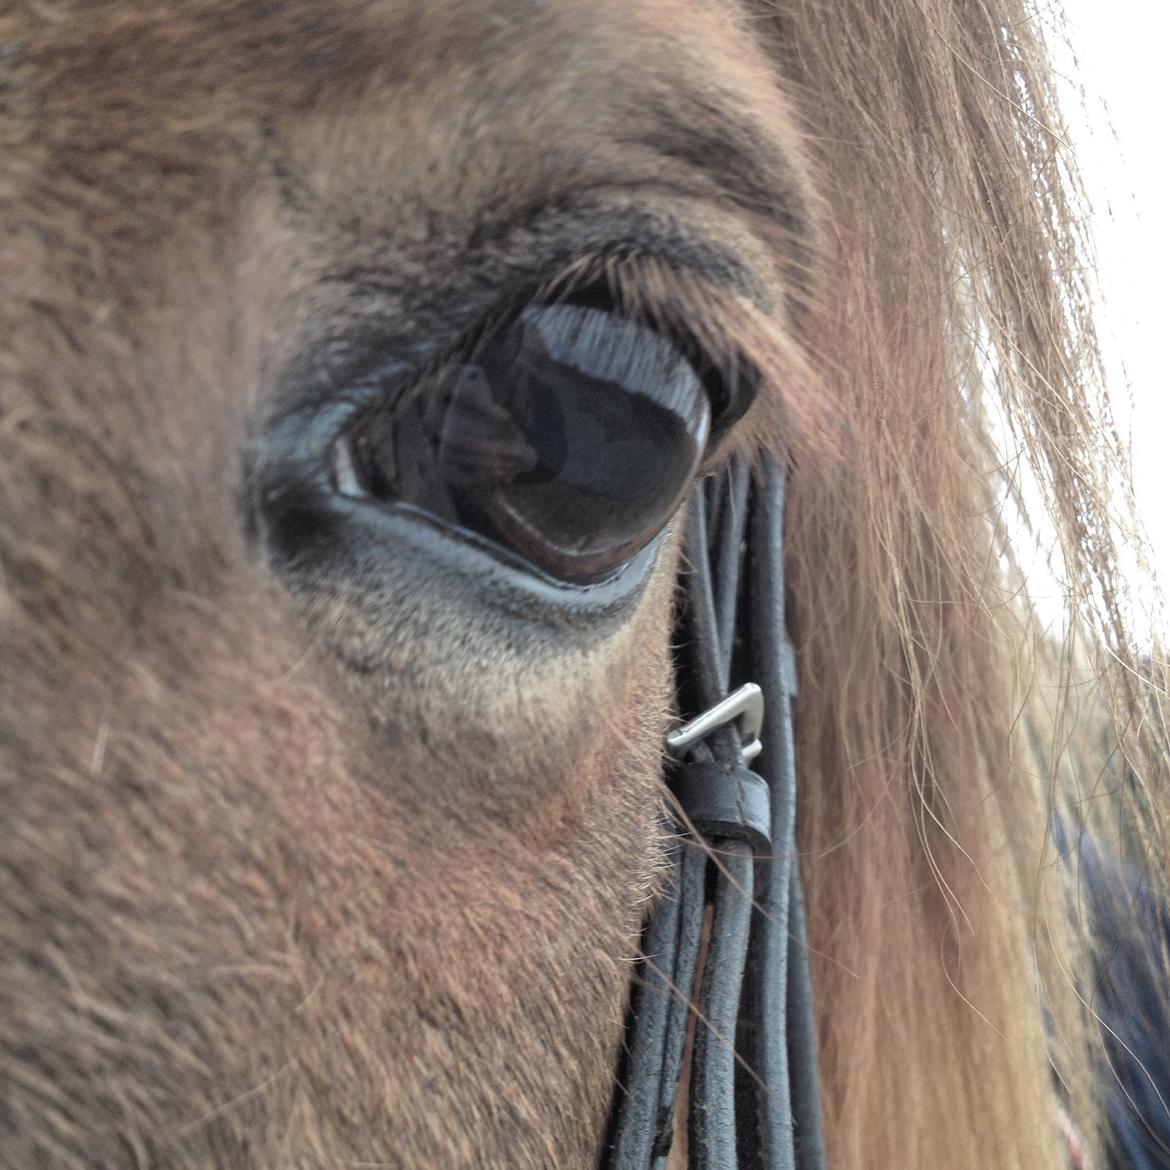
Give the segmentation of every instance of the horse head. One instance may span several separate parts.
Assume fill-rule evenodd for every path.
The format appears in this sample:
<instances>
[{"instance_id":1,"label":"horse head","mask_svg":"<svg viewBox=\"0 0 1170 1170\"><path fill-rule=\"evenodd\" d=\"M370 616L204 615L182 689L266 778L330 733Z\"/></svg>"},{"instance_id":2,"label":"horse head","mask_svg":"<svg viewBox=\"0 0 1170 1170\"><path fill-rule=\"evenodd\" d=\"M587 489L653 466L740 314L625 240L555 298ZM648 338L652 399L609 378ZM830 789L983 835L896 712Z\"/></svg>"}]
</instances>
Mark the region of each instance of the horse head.
<instances>
[{"instance_id":1,"label":"horse head","mask_svg":"<svg viewBox=\"0 0 1170 1170\"><path fill-rule=\"evenodd\" d=\"M0 198L5 275L0 436L4 792L0 1164L27 1167L591 1167L602 1148L639 929L659 893L668 845L662 740L677 718L671 653L688 494L734 459L791 466L788 617L800 665L801 826L830 1148L839 1166L1057 1166L1044 1016L1036 1004L1029 925L1048 813L1012 757L1013 699L986 440L969 385L971 320L990 320L1006 380L1068 484L1093 458L1043 405L1062 375L1061 262L1043 250L1062 207L1038 204L1025 176L1053 174L1043 94L1016 108L986 76L1034 76L1016 5L937 4L937 12L696 1L89 2L27 5L0 19ZM961 282L959 269L1001 254L1020 264ZM1091 531L1069 488L1066 523Z\"/></svg>"}]
</instances>

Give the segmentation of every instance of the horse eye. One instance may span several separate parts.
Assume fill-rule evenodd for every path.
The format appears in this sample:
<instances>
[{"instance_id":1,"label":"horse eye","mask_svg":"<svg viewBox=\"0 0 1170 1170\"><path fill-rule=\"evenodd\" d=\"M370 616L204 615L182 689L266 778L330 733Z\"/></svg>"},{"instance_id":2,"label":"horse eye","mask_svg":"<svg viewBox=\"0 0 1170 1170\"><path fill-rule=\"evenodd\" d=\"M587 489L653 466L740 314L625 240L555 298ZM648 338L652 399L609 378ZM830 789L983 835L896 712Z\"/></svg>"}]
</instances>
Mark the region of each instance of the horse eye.
<instances>
[{"instance_id":1,"label":"horse eye","mask_svg":"<svg viewBox=\"0 0 1170 1170\"><path fill-rule=\"evenodd\" d=\"M481 341L467 359L447 369L433 386L371 410L334 447L334 481L338 491L391 504L406 504L473 533L558 579L583 585L611 573L658 534L679 505L698 469L710 426L710 409L704 384L687 358L656 331L598 308L567 304L527 309Z\"/></svg>"}]
</instances>

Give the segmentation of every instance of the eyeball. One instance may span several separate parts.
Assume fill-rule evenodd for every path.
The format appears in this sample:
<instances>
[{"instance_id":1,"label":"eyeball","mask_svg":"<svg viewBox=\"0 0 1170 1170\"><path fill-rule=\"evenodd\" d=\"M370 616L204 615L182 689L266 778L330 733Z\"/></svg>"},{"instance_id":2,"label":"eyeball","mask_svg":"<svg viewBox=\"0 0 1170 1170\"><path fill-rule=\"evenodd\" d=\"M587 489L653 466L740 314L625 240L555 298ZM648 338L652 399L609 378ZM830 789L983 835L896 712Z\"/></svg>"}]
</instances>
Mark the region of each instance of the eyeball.
<instances>
[{"instance_id":1,"label":"eyeball","mask_svg":"<svg viewBox=\"0 0 1170 1170\"><path fill-rule=\"evenodd\" d=\"M452 526L472 533L547 574L568 583L587 584L611 574L661 532L681 502L698 471L710 428L710 407L704 383L687 357L656 330L599 308L564 304L528 308L480 340L467 357L446 368L434 383L371 409L340 439L334 462L339 490L366 495L386 505L409 504Z\"/></svg>"}]
</instances>

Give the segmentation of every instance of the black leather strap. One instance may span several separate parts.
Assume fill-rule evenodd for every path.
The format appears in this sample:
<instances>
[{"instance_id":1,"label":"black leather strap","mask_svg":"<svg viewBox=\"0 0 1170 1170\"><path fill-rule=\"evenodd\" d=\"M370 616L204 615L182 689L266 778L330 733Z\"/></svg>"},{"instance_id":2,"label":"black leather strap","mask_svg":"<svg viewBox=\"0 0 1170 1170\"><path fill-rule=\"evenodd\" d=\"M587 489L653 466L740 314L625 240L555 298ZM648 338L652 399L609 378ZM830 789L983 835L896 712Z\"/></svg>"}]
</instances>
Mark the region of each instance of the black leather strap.
<instances>
[{"instance_id":1,"label":"black leather strap","mask_svg":"<svg viewBox=\"0 0 1170 1170\"><path fill-rule=\"evenodd\" d=\"M684 825L708 841L720 837L743 841L762 854L769 852L771 841L770 791L766 782L742 764L729 768L721 762L698 760L672 767L667 781L685 819Z\"/></svg>"},{"instance_id":2,"label":"black leather strap","mask_svg":"<svg viewBox=\"0 0 1170 1170\"><path fill-rule=\"evenodd\" d=\"M667 894L646 926L629 1008L626 1039L602 1170L664 1170L671 1147L688 1020L698 999L688 1107L689 1170L824 1170L816 1060L815 1019L808 976L803 907L795 851L795 770L790 707L796 688L794 660L784 632L783 529L784 473L769 461L754 488L747 460L737 460L727 473L697 488L690 509L676 667L680 712L689 717L712 708L728 695L734 675L757 682L765 693L763 750L753 772L746 767L734 722L715 728L670 767L669 783L680 811ZM704 919L710 909L706 961L697 979Z\"/></svg>"}]
</instances>

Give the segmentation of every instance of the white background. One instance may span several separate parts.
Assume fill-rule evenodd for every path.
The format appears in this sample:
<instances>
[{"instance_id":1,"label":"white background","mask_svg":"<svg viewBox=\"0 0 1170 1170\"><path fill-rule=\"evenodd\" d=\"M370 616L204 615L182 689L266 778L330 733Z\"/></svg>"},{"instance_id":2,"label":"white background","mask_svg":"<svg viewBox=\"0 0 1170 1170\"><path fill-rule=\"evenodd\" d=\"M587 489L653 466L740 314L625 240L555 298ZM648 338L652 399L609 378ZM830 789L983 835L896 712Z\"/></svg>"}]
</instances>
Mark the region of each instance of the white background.
<instances>
[{"instance_id":1,"label":"white background","mask_svg":"<svg viewBox=\"0 0 1170 1170\"><path fill-rule=\"evenodd\" d=\"M1100 323L1119 421L1131 440L1137 510L1153 550L1154 571L1163 590L1170 592L1170 359L1170 294L1170 196L1170 7L1161 0L1065 0L1069 47L1054 46L1069 134L1093 205L1092 228L1097 240L1098 274L1105 305ZM1151 615L1164 636L1170 623L1165 613Z\"/></svg>"}]
</instances>

